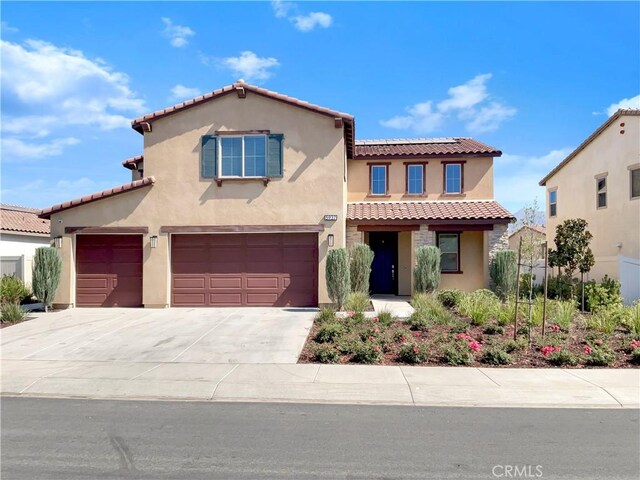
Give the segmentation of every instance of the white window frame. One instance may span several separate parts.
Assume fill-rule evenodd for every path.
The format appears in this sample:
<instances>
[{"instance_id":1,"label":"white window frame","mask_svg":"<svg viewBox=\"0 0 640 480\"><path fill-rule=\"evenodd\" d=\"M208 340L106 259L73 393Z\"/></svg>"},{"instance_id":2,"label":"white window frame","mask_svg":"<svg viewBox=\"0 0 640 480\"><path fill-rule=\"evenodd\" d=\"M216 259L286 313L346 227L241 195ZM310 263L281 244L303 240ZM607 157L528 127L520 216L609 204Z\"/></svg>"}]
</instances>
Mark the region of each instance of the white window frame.
<instances>
[{"instance_id":1,"label":"white window frame","mask_svg":"<svg viewBox=\"0 0 640 480\"><path fill-rule=\"evenodd\" d=\"M547 201L548 203L548 207L549 217L557 217L557 206L558 202L557 193L557 187L548 190L548 197ZM553 204L551 201L551 194L555 193L555 201ZM551 204L555 205L555 212L553 215L551 212Z\"/></svg>"},{"instance_id":2,"label":"white window frame","mask_svg":"<svg viewBox=\"0 0 640 480\"><path fill-rule=\"evenodd\" d=\"M416 164L407 164L407 171L406 169L407 179L406 183L407 185L407 190L406 195L425 195L426 190L425 181L425 164L414 163ZM420 170L420 177L419 177L422 188L420 192L416 193L410 191L411 181L410 172L413 167L418 167Z\"/></svg>"},{"instance_id":3,"label":"white window frame","mask_svg":"<svg viewBox=\"0 0 640 480\"><path fill-rule=\"evenodd\" d=\"M596 186L596 209L606 209L608 205L607 183L607 174L603 174L595 176ZM602 207L599 203L600 195L604 193L604 204ZM599 182L603 180L604 182L604 188L602 189L599 188Z\"/></svg>"},{"instance_id":4,"label":"white window frame","mask_svg":"<svg viewBox=\"0 0 640 480\"><path fill-rule=\"evenodd\" d=\"M387 171L388 165L371 165L370 168L371 169L370 190L372 196L385 196L388 194L388 190L389 186L387 184L387 179L388 175ZM383 179L384 177L384 193L374 193L373 190L374 175L373 173L375 168L381 168L384 172Z\"/></svg>"},{"instance_id":5,"label":"white window frame","mask_svg":"<svg viewBox=\"0 0 640 480\"><path fill-rule=\"evenodd\" d=\"M462 194L462 163L449 163L445 165L445 179L444 184L445 194ZM448 191L448 173L449 167L457 167L459 171L459 183L457 191Z\"/></svg>"},{"instance_id":6,"label":"white window frame","mask_svg":"<svg viewBox=\"0 0 640 480\"><path fill-rule=\"evenodd\" d=\"M222 135L217 138L217 169L219 173L219 178L262 178L266 177L267 169L267 153L268 142L267 135L259 134L250 134L248 135ZM254 175L250 176L245 174L245 137L260 137L264 139L265 152L264 159L265 175L259 176ZM241 175L222 175L222 139L241 138Z\"/></svg>"},{"instance_id":7,"label":"white window frame","mask_svg":"<svg viewBox=\"0 0 640 480\"><path fill-rule=\"evenodd\" d=\"M640 199L640 194L636 196L633 196L633 173L637 171L640 171L640 165L637 164L632 166L628 167L629 173L629 195L631 200L635 200Z\"/></svg>"}]
</instances>

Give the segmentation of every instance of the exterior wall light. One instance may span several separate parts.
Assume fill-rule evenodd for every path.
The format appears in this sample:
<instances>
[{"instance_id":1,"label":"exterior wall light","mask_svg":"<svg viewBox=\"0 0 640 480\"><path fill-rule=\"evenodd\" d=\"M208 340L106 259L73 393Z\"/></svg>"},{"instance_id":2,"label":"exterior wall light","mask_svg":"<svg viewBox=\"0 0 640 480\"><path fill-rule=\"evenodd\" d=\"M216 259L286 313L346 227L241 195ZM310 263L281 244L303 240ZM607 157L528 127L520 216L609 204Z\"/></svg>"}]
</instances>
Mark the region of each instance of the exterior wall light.
<instances>
[{"instance_id":1,"label":"exterior wall light","mask_svg":"<svg viewBox=\"0 0 640 480\"><path fill-rule=\"evenodd\" d=\"M334 245L334 234L329 234L327 238L328 240L328 245L329 247L333 247Z\"/></svg>"},{"instance_id":2,"label":"exterior wall light","mask_svg":"<svg viewBox=\"0 0 640 480\"><path fill-rule=\"evenodd\" d=\"M62 247L62 236L57 236L55 237L54 238L54 247L57 249L61 249Z\"/></svg>"},{"instance_id":3,"label":"exterior wall light","mask_svg":"<svg viewBox=\"0 0 640 480\"><path fill-rule=\"evenodd\" d=\"M156 248L158 244L158 236L156 235L150 237L150 247L152 248Z\"/></svg>"}]
</instances>

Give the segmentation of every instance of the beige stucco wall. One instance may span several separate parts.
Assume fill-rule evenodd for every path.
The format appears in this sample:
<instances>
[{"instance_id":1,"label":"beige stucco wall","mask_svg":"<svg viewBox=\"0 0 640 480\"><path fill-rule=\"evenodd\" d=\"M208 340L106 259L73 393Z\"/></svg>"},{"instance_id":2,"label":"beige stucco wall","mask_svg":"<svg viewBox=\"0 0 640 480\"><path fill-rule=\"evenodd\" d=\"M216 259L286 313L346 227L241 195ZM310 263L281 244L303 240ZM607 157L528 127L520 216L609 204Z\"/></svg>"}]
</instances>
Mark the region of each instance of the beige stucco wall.
<instances>
[{"instance_id":1,"label":"beige stucco wall","mask_svg":"<svg viewBox=\"0 0 640 480\"><path fill-rule=\"evenodd\" d=\"M599 281L605 273L614 278L618 278L618 256L640 260L640 199L630 199L630 178L629 167L640 164L640 116L622 116L609 126L582 151L548 180L546 185L547 221L547 239L552 249L556 226L568 218L584 218L588 223L588 230L594 235L590 246L596 259L596 264L588 276ZM599 210L596 206L596 177L602 174L607 174L607 207ZM557 216L549 218L548 192L557 188ZM623 128L619 123L626 123Z\"/></svg>"},{"instance_id":2,"label":"beige stucco wall","mask_svg":"<svg viewBox=\"0 0 640 480\"><path fill-rule=\"evenodd\" d=\"M64 235L64 226L148 226L149 234L144 238L143 303L147 306L168 306L170 299L169 235L160 233L160 226L215 225L282 225L323 224L325 229L319 236L319 303L328 303L324 274L328 234L334 234L336 248L345 246L346 187L345 182L345 150L343 129L334 127L334 119L247 92L246 98L240 100L234 93L153 122L152 132L144 134L144 176L154 176L157 182L152 186L61 212L52 216L52 236ZM284 134L284 178L274 179L266 186L261 182L224 183L219 187L214 180L200 177L200 138L220 130L234 131L263 130ZM73 305L75 268L73 235L65 235L62 252L65 263L65 271L55 303ZM152 235L159 235L158 247L150 250L148 238ZM338 221L324 223L323 214L338 214Z\"/></svg>"},{"instance_id":3,"label":"beige stucco wall","mask_svg":"<svg viewBox=\"0 0 640 480\"><path fill-rule=\"evenodd\" d=\"M522 242L526 241L543 242L546 240L546 236L539 232L530 229L522 228L511 235L508 239L508 248L517 252L519 247L520 238L524 238Z\"/></svg>"},{"instance_id":4,"label":"beige stucco wall","mask_svg":"<svg viewBox=\"0 0 640 480\"><path fill-rule=\"evenodd\" d=\"M484 232L480 231L464 231L460 236L460 267L463 273L461 274L451 274L443 273L441 277L441 282L440 289L446 289L455 288L467 291L471 291L482 288L486 288L485 277Z\"/></svg>"},{"instance_id":5,"label":"beige stucco wall","mask_svg":"<svg viewBox=\"0 0 640 480\"><path fill-rule=\"evenodd\" d=\"M458 158L449 158L445 161L465 160L464 169L464 190L462 195L444 195L443 190L443 166L440 160L428 159L412 159L412 161L430 161L426 167L426 195L417 197L406 195L406 174L404 162L408 160L348 160L348 201L352 202L361 201L373 201L424 200L445 200L449 199L462 200L493 199L493 158L487 157L462 157ZM370 183L368 163L386 163L391 162L389 166L389 197L369 196Z\"/></svg>"},{"instance_id":6,"label":"beige stucco wall","mask_svg":"<svg viewBox=\"0 0 640 480\"><path fill-rule=\"evenodd\" d=\"M414 252L412 246L412 231L398 232L398 295L412 295L412 274L414 262Z\"/></svg>"}]
</instances>

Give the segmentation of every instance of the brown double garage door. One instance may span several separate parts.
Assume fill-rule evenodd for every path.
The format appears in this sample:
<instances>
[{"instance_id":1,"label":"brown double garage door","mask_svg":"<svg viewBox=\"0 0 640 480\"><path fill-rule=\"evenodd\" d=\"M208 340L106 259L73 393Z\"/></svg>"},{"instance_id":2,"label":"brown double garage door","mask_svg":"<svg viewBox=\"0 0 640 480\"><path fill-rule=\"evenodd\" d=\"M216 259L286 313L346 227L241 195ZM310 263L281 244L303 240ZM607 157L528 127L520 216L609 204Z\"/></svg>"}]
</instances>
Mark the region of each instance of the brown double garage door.
<instances>
[{"instance_id":1,"label":"brown double garage door","mask_svg":"<svg viewBox=\"0 0 640 480\"><path fill-rule=\"evenodd\" d=\"M267 234L253 233L249 234L197 234L171 235L172 306L316 306L318 286L318 233L273 233Z\"/></svg>"}]
</instances>

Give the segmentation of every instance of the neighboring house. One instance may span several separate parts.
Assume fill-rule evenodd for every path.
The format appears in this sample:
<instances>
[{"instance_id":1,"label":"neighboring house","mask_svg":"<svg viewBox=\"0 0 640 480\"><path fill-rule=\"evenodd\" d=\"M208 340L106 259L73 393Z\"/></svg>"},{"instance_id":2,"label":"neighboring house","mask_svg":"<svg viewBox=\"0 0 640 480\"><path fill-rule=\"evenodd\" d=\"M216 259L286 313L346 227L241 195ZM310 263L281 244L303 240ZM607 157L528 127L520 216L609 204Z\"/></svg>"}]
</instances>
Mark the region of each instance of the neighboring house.
<instances>
[{"instance_id":1,"label":"neighboring house","mask_svg":"<svg viewBox=\"0 0 640 480\"><path fill-rule=\"evenodd\" d=\"M621 281L623 298L628 303L640 298L640 108L617 111L565 159L540 181L540 185L547 188L547 239L552 249L556 226L567 219L582 218L588 222L588 229L593 235L591 246L595 259L595 264L588 277L600 281L605 275Z\"/></svg>"},{"instance_id":2,"label":"neighboring house","mask_svg":"<svg viewBox=\"0 0 640 480\"><path fill-rule=\"evenodd\" d=\"M372 277L372 292L410 294L415 247L438 243L442 250L443 287L480 288L488 284L489 253L503 240L512 215L493 200L493 158L502 152L467 138L365 141L354 141L355 117L240 82L133 121L132 127L144 136L144 154L122 162L132 173L131 183L47 208L41 215L52 220L52 237L58 237L65 268L55 302L59 306L238 306L267 305L312 306L329 303L325 280L325 262L329 249L367 241L376 253Z\"/></svg>"},{"instance_id":3,"label":"neighboring house","mask_svg":"<svg viewBox=\"0 0 640 480\"><path fill-rule=\"evenodd\" d=\"M517 252L518 252L520 244L520 239L523 238L523 242L533 242L540 245L540 259L537 260L533 266L534 284L542 284L544 277L544 262L542 245L546 240L546 229L544 225L521 225L508 235L508 248ZM523 266L523 272L528 273L528 268ZM524 260L521 260L521 263L528 263Z\"/></svg>"},{"instance_id":4,"label":"neighboring house","mask_svg":"<svg viewBox=\"0 0 640 480\"><path fill-rule=\"evenodd\" d=\"M32 263L36 248L50 245L50 221L38 217L40 210L12 205L0 204L0 241L1 275L14 275L30 285L31 279Z\"/></svg>"}]
</instances>

